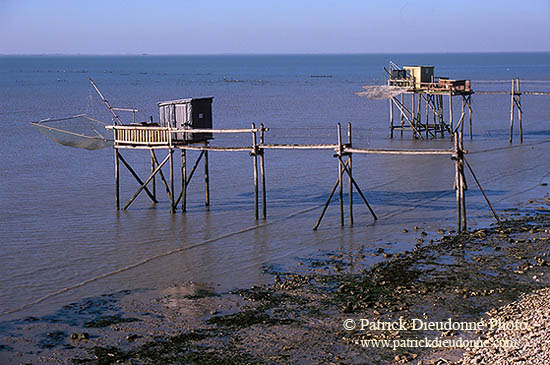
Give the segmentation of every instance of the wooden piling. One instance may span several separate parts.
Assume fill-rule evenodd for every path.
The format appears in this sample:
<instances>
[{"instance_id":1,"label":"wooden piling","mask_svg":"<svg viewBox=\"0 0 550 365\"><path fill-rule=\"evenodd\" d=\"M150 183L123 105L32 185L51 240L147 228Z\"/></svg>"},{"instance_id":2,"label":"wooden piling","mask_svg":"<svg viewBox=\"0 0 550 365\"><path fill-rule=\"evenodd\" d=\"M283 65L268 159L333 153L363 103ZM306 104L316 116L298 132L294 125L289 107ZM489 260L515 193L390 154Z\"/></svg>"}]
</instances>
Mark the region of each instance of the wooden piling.
<instances>
[{"instance_id":1,"label":"wooden piling","mask_svg":"<svg viewBox=\"0 0 550 365\"><path fill-rule=\"evenodd\" d=\"M515 80L512 80L511 97L510 117L510 128L509 143L513 143L513 130L514 112L515 92Z\"/></svg>"},{"instance_id":2,"label":"wooden piling","mask_svg":"<svg viewBox=\"0 0 550 365\"><path fill-rule=\"evenodd\" d=\"M174 179L173 160L173 148L169 148L169 162L170 178L169 176L170 182L170 189L169 194L171 206L171 214L175 213L174 183Z\"/></svg>"},{"instance_id":3,"label":"wooden piling","mask_svg":"<svg viewBox=\"0 0 550 365\"><path fill-rule=\"evenodd\" d=\"M342 163L340 158L342 155L342 149L343 151L342 142L341 129L341 125L339 122L337 125L338 149L337 156L339 157L338 162L338 171L339 191L339 195L340 217L340 225L344 227L344 217L343 194L343 178Z\"/></svg>"},{"instance_id":4,"label":"wooden piling","mask_svg":"<svg viewBox=\"0 0 550 365\"><path fill-rule=\"evenodd\" d=\"M352 167L352 153L349 153L348 156L349 180L348 182L349 184L349 216L350 224L352 227L354 222L353 215L353 193L352 172L353 172ZM352 148L352 137L351 124L352 123L348 122L348 133L347 148Z\"/></svg>"},{"instance_id":5,"label":"wooden piling","mask_svg":"<svg viewBox=\"0 0 550 365\"><path fill-rule=\"evenodd\" d=\"M461 224L462 222L461 230L465 232L467 228L466 205L466 199L465 192L467 187L465 178L464 167L464 151L462 142L463 140L463 131L461 130L459 135L460 143L459 141L460 149L460 165L459 163L460 170L460 174L461 182L460 186L461 200Z\"/></svg>"},{"instance_id":6,"label":"wooden piling","mask_svg":"<svg viewBox=\"0 0 550 365\"><path fill-rule=\"evenodd\" d=\"M114 167L115 171L115 199L116 209L120 211L120 198L119 194L120 190L119 177L119 153L117 148L115 146L114 151L115 163Z\"/></svg>"},{"instance_id":7,"label":"wooden piling","mask_svg":"<svg viewBox=\"0 0 550 365\"><path fill-rule=\"evenodd\" d=\"M444 122L444 116L443 118L444 113L443 96L444 95L438 95L439 107L440 112L439 113L439 119L441 130L441 136L444 137L444 129L445 131Z\"/></svg>"},{"instance_id":8,"label":"wooden piling","mask_svg":"<svg viewBox=\"0 0 550 365\"><path fill-rule=\"evenodd\" d=\"M403 111L402 109L398 109L400 110L400 124L401 128L400 133L401 137L403 137L404 124L404 120ZM401 105L404 105L404 93L401 93Z\"/></svg>"},{"instance_id":9,"label":"wooden piling","mask_svg":"<svg viewBox=\"0 0 550 365\"><path fill-rule=\"evenodd\" d=\"M472 118L472 114L471 99L471 95L468 95L467 98L467 102L469 121L469 128L470 140L474 139L473 138L473 133Z\"/></svg>"},{"instance_id":10,"label":"wooden piling","mask_svg":"<svg viewBox=\"0 0 550 365\"><path fill-rule=\"evenodd\" d=\"M157 178L153 177L151 190L153 191L151 192L154 200L156 200L156 179ZM155 164L154 151L153 149L150 149L151 159L151 173L153 172L155 168Z\"/></svg>"},{"instance_id":11,"label":"wooden piling","mask_svg":"<svg viewBox=\"0 0 550 365\"><path fill-rule=\"evenodd\" d=\"M419 131L417 134L417 125L418 126L416 122L416 112L415 107L416 109L415 100L415 93L412 93L411 96L411 119L412 119L411 123L414 128L413 135L413 136L416 140L417 136L418 135L416 134L420 135Z\"/></svg>"},{"instance_id":12,"label":"wooden piling","mask_svg":"<svg viewBox=\"0 0 550 365\"><path fill-rule=\"evenodd\" d=\"M393 123L394 121L393 108L393 97L391 97L389 98L390 116L390 138L393 138L393 131L394 127Z\"/></svg>"},{"instance_id":13,"label":"wooden piling","mask_svg":"<svg viewBox=\"0 0 550 365\"><path fill-rule=\"evenodd\" d=\"M263 148L259 151L260 155L260 176L261 180L262 200L262 218L265 220L267 216L266 195L266 184L265 175L264 154L264 150ZM264 127L263 122L260 126L261 130L260 131L260 145L264 145Z\"/></svg>"},{"instance_id":14,"label":"wooden piling","mask_svg":"<svg viewBox=\"0 0 550 365\"><path fill-rule=\"evenodd\" d=\"M429 100L427 97L425 100L425 107L426 125L426 138L428 138L429 118ZM431 97L430 95L429 97ZM434 129L435 131L435 128Z\"/></svg>"},{"instance_id":15,"label":"wooden piling","mask_svg":"<svg viewBox=\"0 0 550 365\"><path fill-rule=\"evenodd\" d=\"M520 143L523 143L523 137L522 118L521 98L520 86L520 82L519 78L517 79L516 80L517 101L518 113L519 124L520 134Z\"/></svg>"},{"instance_id":16,"label":"wooden piling","mask_svg":"<svg viewBox=\"0 0 550 365\"><path fill-rule=\"evenodd\" d=\"M452 91L449 91L449 123L451 131L451 134L454 134L453 121L453 110L452 95Z\"/></svg>"},{"instance_id":17,"label":"wooden piling","mask_svg":"<svg viewBox=\"0 0 550 365\"><path fill-rule=\"evenodd\" d=\"M208 149L202 152L204 152L204 172L205 192L205 205L209 210L210 202L210 198L209 177L209 166L208 153ZM208 145L208 141L205 141L205 147L209 146Z\"/></svg>"},{"instance_id":18,"label":"wooden piling","mask_svg":"<svg viewBox=\"0 0 550 365\"><path fill-rule=\"evenodd\" d=\"M457 232L460 232L462 227L461 220L462 217L461 212L461 204L460 183L459 160L460 160L458 142L457 138L455 136L454 140L455 144L455 176L454 185L456 196L456 210L457 214L456 218Z\"/></svg>"},{"instance_id":19,"label":"wooden piling","mask_svg":"<svg viewBox=\"0 0 550 365\"><path fill-rule=\"evenodd\" d=\"M184 212L186 212L186 207L187 189L187 185L188 181L187 178L186 157L186 151L185 149L181 149L181 170L182 182L181 180L182 186L181 185L182 190L181 194L182 198L182 204L181 204L183 213Z\"/></svg>"},{"instance_id":20,"label":"wooden piling","mask_svg":"<svg viewBox=\"0 0 550 365\"><path fill-rule=\"evenodd\" d=\"M259 220L259 211L258 188L258 167L257 148L258 150L257 143L257 138L256 131L253 131L252 134L253 142L251 154L253 158L253 167L254 189L254 200L255 220ZM255 125L256 124L252 123L252 129L255 130Z\"/></svg>"}]
</instances>

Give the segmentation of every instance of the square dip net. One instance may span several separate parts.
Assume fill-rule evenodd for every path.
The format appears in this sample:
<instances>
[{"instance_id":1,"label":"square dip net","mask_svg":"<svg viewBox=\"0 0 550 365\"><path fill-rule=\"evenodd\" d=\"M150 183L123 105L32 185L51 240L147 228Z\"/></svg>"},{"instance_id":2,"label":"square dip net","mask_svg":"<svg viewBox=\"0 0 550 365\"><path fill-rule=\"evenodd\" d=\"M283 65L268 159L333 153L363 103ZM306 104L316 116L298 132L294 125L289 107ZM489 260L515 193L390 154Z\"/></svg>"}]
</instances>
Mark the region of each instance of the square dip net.
<instances>
[{"instance_id":1,"label":"square dip net","mask_svg":"<svg viewBox=\"0 0 550 365\"><path fill-rule=\"evenodd\" d=\"M55 119L47 119L30 123L37 128L39 132L53 141L61 145L65 146L90 150L99 150L104 148L113 146L113 140L109 138L109 134L105 127L107 124L90 117L86 113L65 118Z\"/></svg>"}]
</instances>

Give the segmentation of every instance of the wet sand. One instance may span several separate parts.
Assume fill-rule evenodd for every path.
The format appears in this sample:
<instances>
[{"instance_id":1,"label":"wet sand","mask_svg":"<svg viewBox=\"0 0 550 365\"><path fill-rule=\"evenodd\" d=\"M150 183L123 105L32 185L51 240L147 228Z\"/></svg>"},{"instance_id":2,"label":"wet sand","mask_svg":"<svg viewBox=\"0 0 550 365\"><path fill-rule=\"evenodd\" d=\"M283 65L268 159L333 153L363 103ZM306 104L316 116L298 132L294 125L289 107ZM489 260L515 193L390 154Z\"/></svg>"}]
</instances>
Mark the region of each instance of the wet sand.
<instances>
[{"instance_id":1,"label":"wet sand","mask_svg":"<svg viewBox=\"0 0 550 365\"><path fill-rule=\"evenodd\" d=\"M384 248L322 252L314 258L303 259L292 271L266 267L265 272L273 278L271 283L219 294L213 287L198 283L179 283L162 290L134 290L94 297L66 306L51 315L1 322L0 359L4 363L167 363L225 363L229 364L264 363L397 363L432 364L459 361L477 361L483 349L464 355L470 349L408 346L423 338L445 340L485 340L493 338L499 331L476 330L416 329L413 324L446 321L472 323L491 318L487 313L514 302L523 294L546 288L550 282L550 258L547 254L550 243L550 200L547 193L543 199L529 201L521 213L508 212L501 226L495 224L483 229L475 229L459 235L448 231L427 232L421 227L412 228L417 237L413 250L388 254ZM405 323L401 328L370 328L367 323ZM388 340L388 347L375 347L371 340ZM382 260L374 265L366 265L374 256ZM429 240L433 235L438 235L441 239Z\"/></svg>"}]
</instances>

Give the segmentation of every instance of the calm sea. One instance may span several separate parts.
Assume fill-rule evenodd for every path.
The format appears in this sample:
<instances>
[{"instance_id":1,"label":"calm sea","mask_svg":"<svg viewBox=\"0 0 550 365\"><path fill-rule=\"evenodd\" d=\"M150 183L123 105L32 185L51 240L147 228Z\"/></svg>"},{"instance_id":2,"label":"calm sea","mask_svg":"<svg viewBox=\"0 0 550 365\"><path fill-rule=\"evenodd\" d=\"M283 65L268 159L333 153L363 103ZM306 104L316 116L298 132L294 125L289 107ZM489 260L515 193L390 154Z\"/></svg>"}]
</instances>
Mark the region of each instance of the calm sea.
<instances>
[{"instance_id":1,"label":"calm sea","mask_svg":"<svg viewBox=\"0 0 550 365\"><path fill-rule=\"evenodd\" d=\"M206 211L203 204L204 192L200 167L189 188L189 212L172 214L161 184L156 184L161 201L154 207L144 194L125 213L114 210L113 150L92 151L63 147L44 137L28 122L50 117L62 117L86 112L110 124L111 119L87 81L91 76L113 106L138 108L137 119L159 118L155 102L186 97L213 96L214 126L218 128L248 128L252 122L269 126L266 143L336 143L336 123L353 123L354 146L409 148L449 148L449 138L414 142L408 132L403 138L388 139L388 102L368 100L354 95L363 86L385 83L384 68L390 60L400 65L417 64L435 65L435 75L472 80L476 90L510 90L512 78L522 78L522 90L550 90L550 84L528 80L550 80L550 54L463 54L198 56L0 56L0 159L0 312L8 312L47 296L46 300L9 315L3 315L1 319L49 313L60 306L87 297L124 289L157 288L191 281L205 283L221 291L265 281L263 266L294 267L297 258L311 258L334 250L371 252L378 247L397 252L412 248L417 233L411 229L415 225L427 230L455 228L453 165L448 157L355 156L353 165L356 178L380 219L375 223L355 195L355 226L340 228L336 199L330 207L319 232L311 230L337 176L337 165L330 151L266 151L268 221L254 228L252 162L248 153L210 153L211 209ZM539 185L549 180L548 144L536 144L550 138L550 96L523 96L524 112L525 146L471 155L470 160L497 210L521 208L527 199L543 196L549 189ZM473 95L474 138L465 145L471 152L508 145L510 97L506 95ZM470 225L489 225L490 213L471 179L467 199ZM150 168L149 153L124 150L123 155L144 179ZM124 169L121 184L121 200L127 201L139 186ZM229 145L250 144L249 136L218 138L215 143ZM480 81L508 80L504 84ZM120 270L144 261L148 261L124 271Z\"/></svg>"}]
</instances>

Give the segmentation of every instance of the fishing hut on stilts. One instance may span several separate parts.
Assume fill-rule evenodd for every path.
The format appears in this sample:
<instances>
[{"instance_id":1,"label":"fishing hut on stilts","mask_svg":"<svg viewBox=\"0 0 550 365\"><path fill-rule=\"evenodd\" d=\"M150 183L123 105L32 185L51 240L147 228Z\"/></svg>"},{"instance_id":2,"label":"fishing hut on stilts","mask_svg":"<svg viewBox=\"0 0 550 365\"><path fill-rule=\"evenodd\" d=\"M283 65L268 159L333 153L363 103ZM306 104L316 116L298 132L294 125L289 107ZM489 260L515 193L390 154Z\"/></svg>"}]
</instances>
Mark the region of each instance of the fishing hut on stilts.
<instances>
[{"instance_id":1,"label":"fishing hut on stilts","mask_svg":"<svg viewBox=\"0 0 550 365\"><path fill-rule=\"evenodd\" d=\"M201 162L203 162L204 174L205 207L210 207L209 151L216 151L249 152L253 158L254 166L255 218L259 220L259 186L262 186L262 217L266 218L265 189L265 180L263 151L259 149L257 137L258 133L262 142L264 133L267 129L262 126L257 129L254 124L251 129L212 129L212 97L182 99L159 102L159 122L135 123L128 125L116 124L105 127L113 131L114 135L115 173L115 200L117 210L126 210L144 190L153 203L157 203L157 176L159 176L170 201L170 212L174 214L181 201L181 209L184 213L187 208L187 189ZM125 149L136 150L149 150L151 157L151 171L149 177L143 181L124 158L120 151ZM251 147L219 147L208 145L215 133L251 133L253 142ZM120 197L120 161L141 186L122 207ZM175 182L176 178L176 171L174 167L174 153L180 150L181 162L181 186L180 193L176 196ZM190 170L188 168L188 151L200 151ZM169 175L167 179L162 169L167 163L169 168ZM156 155L164 150L166 154L161 161ZM258 177L258 156L260 175Z\"/></svg>"},{"instance_id":2,"label":"fishing hut on stilts","mask_svg":"<svg viewBox=\"0 0 550 365\"><path fill-rule=\"evenodd\" d=\"M371 86L364 86L365 91L358 93L359 95L374 99L389 99L389 120L390 138L394 138L394 131L399 131L402 137L405 131L412 131L413 138L422 139L444 137L446 133L453 136L455 129L455 125L460 125L468 117L470 138L472 138L472 114L471 97L472 93L470 80L452 80L446 77L434 77L434 66L410 66L400 67L390 61L389 69L384 68L388 76L387 85ZM456 123L454 119L453 101L454 97L459 97L461 102L461 115ZM445 111L445 103L448 110L448 117Z\"/></svg>"}]
</instances>

